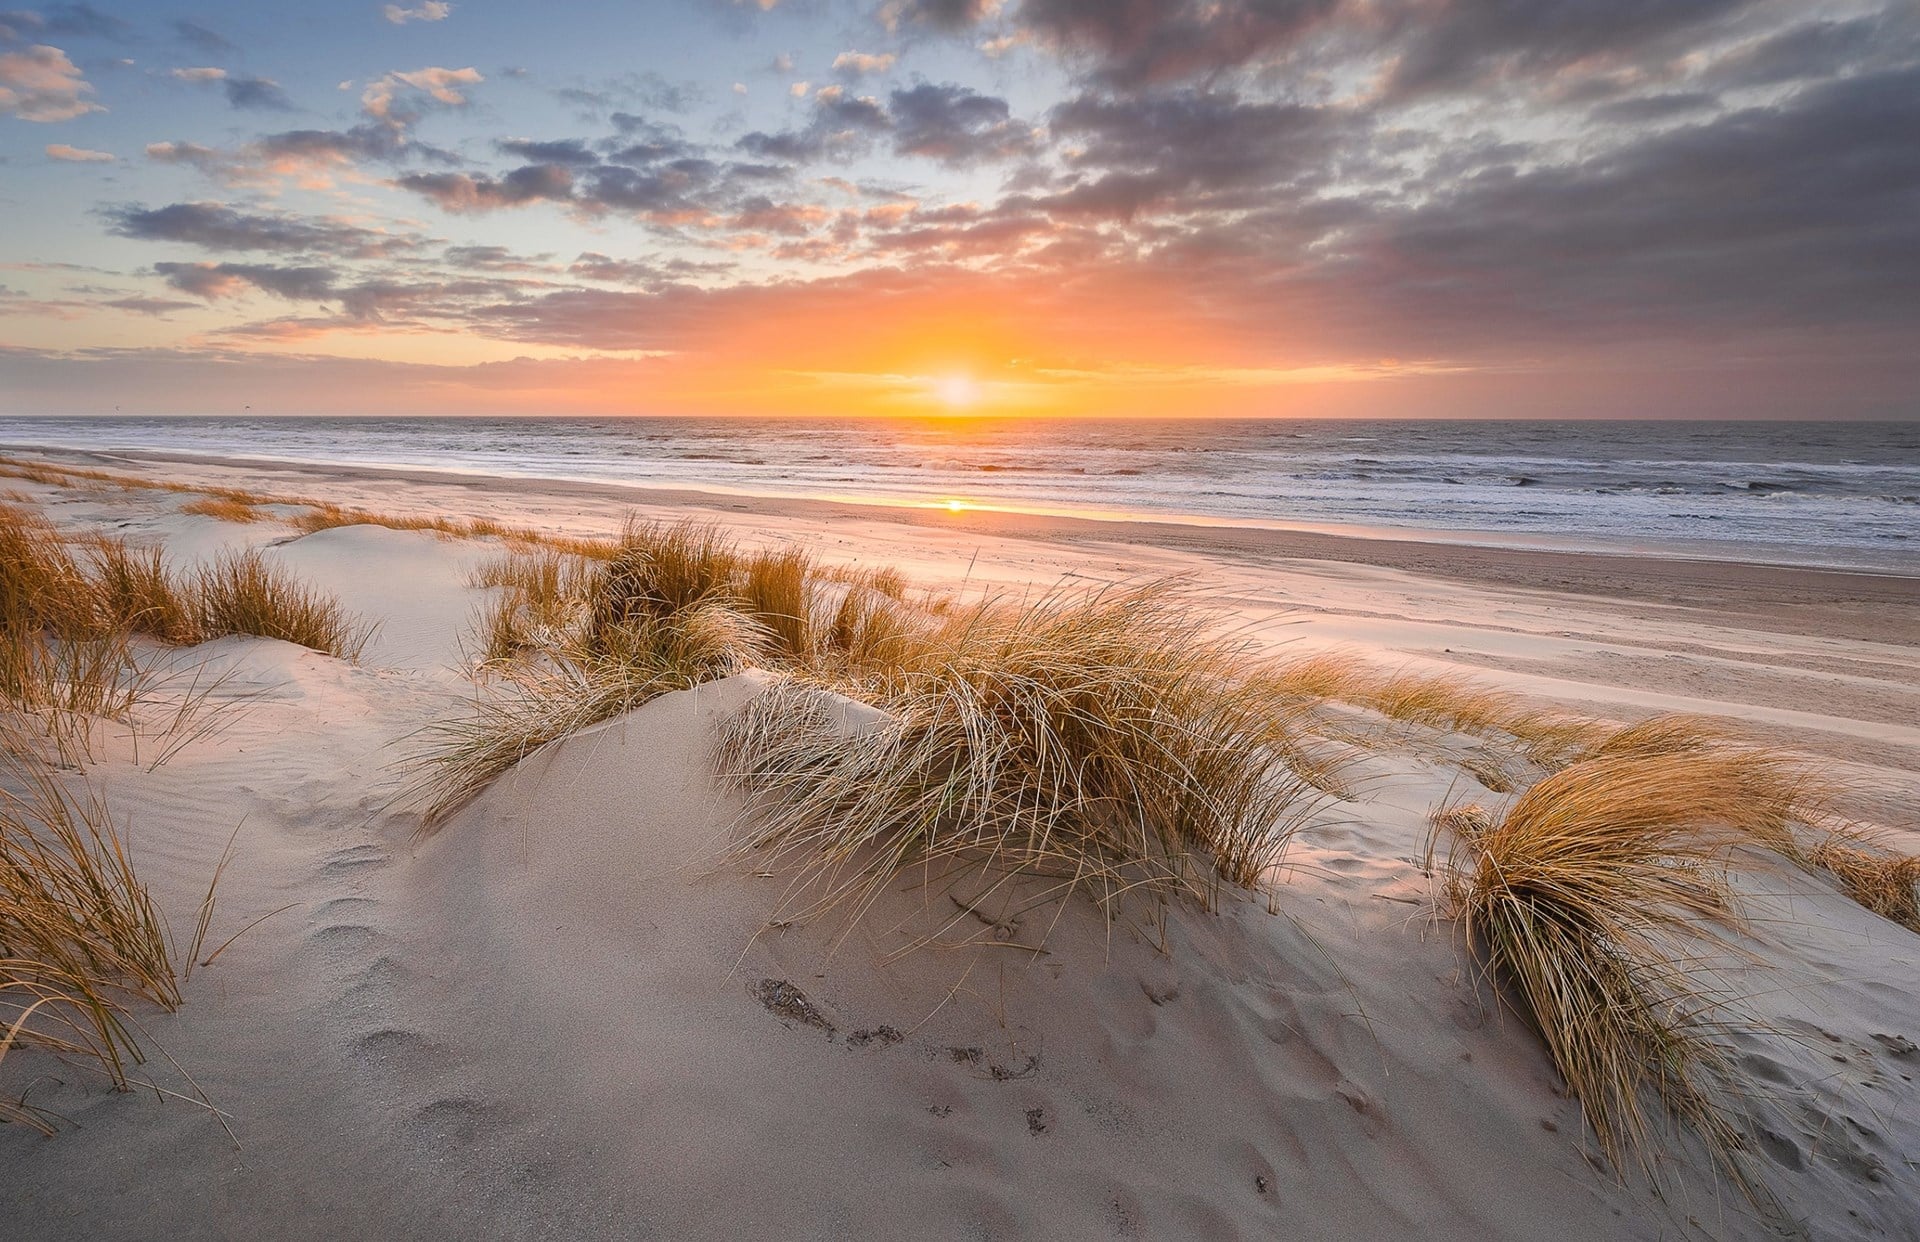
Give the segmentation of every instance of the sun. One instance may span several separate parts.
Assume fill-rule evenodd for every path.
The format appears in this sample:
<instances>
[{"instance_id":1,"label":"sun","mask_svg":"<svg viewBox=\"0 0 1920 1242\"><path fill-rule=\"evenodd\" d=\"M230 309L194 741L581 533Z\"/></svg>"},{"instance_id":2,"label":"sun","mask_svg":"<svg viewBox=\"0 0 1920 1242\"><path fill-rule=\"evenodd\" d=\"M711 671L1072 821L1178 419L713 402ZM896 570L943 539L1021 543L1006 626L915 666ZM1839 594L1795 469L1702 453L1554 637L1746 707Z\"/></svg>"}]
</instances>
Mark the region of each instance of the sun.
<instances>
[{"instance_id":1,"label":"sun","mask_svg":"<svg viewBox=\"0 0 1920 1242\"><path fill-rule=\"evenodd\" d=\"M952 410L959 411L971 409L979 402L981 396L980 387L971 376L963 373L955 373L937 379L933 385L934 394L942 404Z\"/></svg>"}]
</instances>

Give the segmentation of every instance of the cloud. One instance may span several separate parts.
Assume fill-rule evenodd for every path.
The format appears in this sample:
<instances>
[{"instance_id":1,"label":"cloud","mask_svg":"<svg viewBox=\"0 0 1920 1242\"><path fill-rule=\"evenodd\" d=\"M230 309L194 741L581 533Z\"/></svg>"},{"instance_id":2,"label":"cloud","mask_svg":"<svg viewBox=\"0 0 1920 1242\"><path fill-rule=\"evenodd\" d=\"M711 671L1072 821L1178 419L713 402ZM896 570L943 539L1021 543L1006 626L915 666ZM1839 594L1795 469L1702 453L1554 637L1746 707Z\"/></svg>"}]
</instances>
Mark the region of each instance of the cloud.
<instances>
[{"instance_id":1,"label":"cloud","mask_svg":"<svg viewBox=\"0 0 1920 1242\"><path fill-rule=\"evenodd\" d=\"M1165 4L1114 3L1109 0L1023 0L1014 17L1029 38L1085 65L1094 81L1111 87L1131 87L1180 81L1256 63L1292 49L1306 35L1342 7L1341 0L1166 0ZM1481 5L1441 5L1444 11ZM1528 0L1544 7L1556 0ZM1499 4L1500 10L1527 5Z\"/></svg>"},{"instance_id":2,"label":"cloud","mask_svg":"<svg viewBox=\"0 0 1920 1242\"><path fill-rule=\"evenodd\" d=\"M580 166L596 164L600 159L599 155L589 149L585 141L580 139L542 141L514 138L496 140L495 147L502 152L530 162Z\"/></svg>"},{"instance_id":3,"label":"cloud","mask_svg":"<svg viewBox=\"0 0 1920 1242\"><path fill-rule=\"evenodd\" d=\"M602 253L589 251L580 253L568 269L570 275L600 282L633 285L653 285L663 278L662 270L654 264L627 260L618 260Z\"/></svg>"},{"instance_id":4,"label":"cloud","mask_svg":"<svg viewBox=\"0 0 1920 1242\"><path fill-rule=\"evenodd\" d=\"M386 20L394 25L403 25L411 21L428 22L439 22L449 17L453 9L453 5L442 0L425 0L420 4L411 8L391 3L384 5L383 14Z\"/></svg>"},{"instance_id":5,"label":"cloud","mask_svg":"<svg viewBox=\"0 0 1920 1242\"><path fill-rule=\"evenodd\" d=\"M160 163L192 166L210 175L223 175L228 165L228 159L221 151L201 145L182 141L163 141L148 144L145 148L145 153L148 158Z\"/></svg>"},{"instance_id":6,"label":"cloud","mask_svg":"<svg viewBox=\"0 0 1920 1242\"><path fill-rule=\"evenodd\" d=\"M896 63L897 55L891 52L877 54L854 51L847 51L839 54L832 63L833 70L850 78L885 73Z\"/></svg>"},{"instance_id":7,"label":"cloud","mask_svg":"<svg viewBox=\"0 0 1920 1242\"><path fill-rule=\"evenodd\" d=\"M574 174L571 167L561 164L534 164L515 169L499 178L472 173L418 174L404 176L395 181L398 186L425 197L446 211L457 214L478 214L540 201L568 202L573 198Z\"/></svg>"},{"instance_id":8,"label":"cloud","mask_svg":"<svg viewBox=\"0 0 1920 1242\"><path fill-rule=\"evenodd\" d=\"M126 37L132 27L123 19L101 12L84 3L74 4L55 4L38 11L20 10L0 13L0 38L24 38L27 33L63 38L86 38L119 39Z\"/></svg>"},{"instance_id":9,"label":"cloud","mask_svg":"<svg viewBox=\"0 0 1920 1242\"><path fill-rule=\"evenodd\" d=\"M851 158L866 150L875 136L891 132L896 154L924 157L955 166L1031 153L1038 148L1033 128L1013 119L1007 102L958 85L922 83L892 91L886 106L873 96L855 96L837 84L816 91L814 111L806 127L773 133L753 131L736 141L739 148L759 157L796 163Z\"/></svg>"},{"instance_id":10,"label":"cloud","mask_svg":"<svg viewBox=\"0 0 1920 1242\"><path fill-rule=\"evenodd\" d=\"M1765 86L1808 78L1829 76L1859 62L1897 38L1890 12L1844 20L1811 20L1746 41L1715 62L1707 76L1716 84L1727 87Z\"/></svg>"},{"instance_id":11,"label":"cloud","mask_svg":"<svg viewBox=\"0 0 1920 1242\"><path fill-rule=\"evenodd\" d=\"M550 272L556 270L545 255L529 257L519 255L502 246L494 245L458 245L447 247L443 255L444 262L454 267L473 270L512 272Z\"/></svg>"},{"instance_id":12,"label":"cloud","mask_svg":"<svg viewBox=\"0 0 1920 1242\"><path fill-rule=\"evenodd\" d=\"M64 162L95 163L113 162L116 157L108 152L78 148L65 144L55 144L45 146L45 154L51 159Z\"/></svg>"},{"instance_id":13,"label":"cloud","mask_svg":"<svg viewBox=\"0 0 1920 1242\"><path fill-rule=\"evenodd\" d=\"M415 236L394 234L336 220L304 216L286 212L244 212L216 202L175 203L155 209L128 206L107 209L104 213L116 235L139 240L178 242L213 251L254 250L285 252L319 252L350 257L376 257L417 248L421 241Z\"/></svg>"},{"instance_id":14,"label":"cloud","mask_svg":"<svg viewBox=\"0 0 1920 1242\"><path fill-rule=\"evenodd\" d=\"M649 72L625 73L562 88L553 92L556 99L582 109L592 118L606 112L639 108L683 114L705 98L706 91L698 82L672 81L657 73Z\"/></svg>"},{"instance_id":15,"label":"cloud","mask_svg":"<svg viewBox=\"0 0 1920 1242\"><path fill-rule=\"evenodd\" d=\"M1718 103L1717 95L1705 92L1672 92L1613 100L1595 107L1590 115L1597 121L1609 124L1641 125L1713 109Z\"/></svg>"},{"instance_id":16,"label":"cloud","mask_svg":"<svg viewBox=\"0 0 1920 1242\"><path fill-rule=\"evenodd\" d=\"M422 96L446 107L464 107L468 102L462 88L482 83L485 78L474 68L451 69L440 67L426 67L415 71L389 73L367 85L362 94L362 106L368 115L380 120L405 122L415 117Z\"/></svg>"},{"instance_id":17,"label":"cloud","mask_svg":"<svg viewBox=\"0 0 1920 1242\"><path fill-rule=\"evenodd\" d=\"M196 303L172 299L137 296L129 296L106 301L103 305L111 308L160 317L176 311L194 309Z\"/></svg>"},{"instance_id":18,"label":"cloud","mask_svg":"<svg viewBox=\"0 0 1920 1242\"><path fill-rule=\"evenodd\" d=\"M235 45L217 32L201 24L188 20L175 20L171 25L176 38L185 43L200 50L213 53L222 53L236 50Z\"/></svg>"},{"instance_id":19,"label":"cloud","mask_svg":"<svg viewBox=\"0 0 1920 1242\"><path fill-rule=\"evenodd\" d=\"M197 83L219 81L227 78L227 70L219 67L185 67L170 69L169 74L178 80Z\"/></svg>"},{"instance_id":20,"label":"cloud","mask_svg":"<svg viewBox=\"0 0 1920 1242\"><path fill-rule=\"evenodd\" d=\"M1420 17L1399 16L1399 55L1387 80L1387 90L1396 97L1467 89L1497 79L1551 74L1585 62L1621 56L1752 7L1755 0L1663 0L1633 3L1593 3L1589 0L1537 0L1526 4L1452 4Z\"/></svg>"},{"instance_id":21,"label":"cloud","mask_svg":"<svg viewBox=\"0 0 1920 1242\"><path fill-rule=\"evenodd\" d=\"M168 285L192 296L211 301L234 297L253 287L287 300L327 300L336 296L335 274L331 269L314 266L285 267L268 265L200 262L189 263L162 262L154 264L154 271L165 278Z\"/></svg>"},{"instance_id":22,"label":"cloud","mask_svg":"<svg viewBox=\"0 0 1920 1242\"><path fill-rule=\"evenodd\" d=\"M22 51L0 53L0 115L12 115L24 121L47 123L62 121L106 109L84 97L94 93L94 88L82 78L80 71L61 49L45 45L33 45Z\"/></svg>"},{"instance_id":23,"label":"cloud","mask_svg":"<svg viewBox=\"0 0 1920 1242\"><path fill-rule=\"evenodd\" d=\"M1655 320L1696 332L1739 324L1779 323L1914 322L1912 291L1920 282L1920 159L1920 65L1807 88L1789 100L1662 131L1626 148L1584 161L1464 180L1416 207L1381 210L1370 249L1383 271L1402 270L1502 297L1508 315L1533 326L1603 325L1647 331Z\"/></svg>"},{"instance_id":24,"label":"cloud","mask_svg":"<svg viewBox=\"0 0 1920 1242\"><path fill-rule=\"evenodd\" d=\"M1050 131L1076 148L1067 163L1081 173L1152 187L1157 197L1194 199L1229 189L1268 189L1283 185L1316 187L1327 179L1329 162L1341 151L1359 143L1369 130L1365 119L1344 109L1245 99L1233 92L1189 90L1128 97L1083 95L1056 107L1049 117Z\"/></svg>"},{"instance_id":25,"label":"cloud","mask_svg":"<svg viewBox=\"0 0 1920 1242\"><path fill-rule=\"evenodd\" d=\"M275 111L291 111L294 106L276 81L262 77L228 77L222 85L230 106L236 109Z\"/></svg>"},{"instance_id":26,"label":"cloud","mask_svg":"<svg viewBox=\"0 0 1920 1242\"><path fill-rule=\"evenodd\" d=\"M1000 0L886 0L875 13L879 22L890 31L919 26L949 33L965 30L994 15L1001 7Z\"/></svg>"},{"instance_id":27,"label":"cloud","mask_svg":"<svg viewBox=\"0 0 1920 1242\"><path fill-rule=\"evenodd\" d=\"M898 154L920 156L953 166L1029 153L1037 145L1031 128L1012 119L1007 101L955 85L922 83L910 88L893 90L889 100L890 117L895 128L894 149Z\"/></svg>"},{"instance_id":28,"label":"cloud","mask_svg":"<svg viewBox=\"0 0 1920 1242\"><path fill-rule=\"evenodd\" d=\"M856 155L867 148L873 136L890 128L893 123L878 100L870 96L853 96L837 84L820 89L815 96L810 122L803 128L773 133L755 130L738 139L735 146L757 157L796 163L825 158L842 158Z\"/></svg>"}]
</instances>

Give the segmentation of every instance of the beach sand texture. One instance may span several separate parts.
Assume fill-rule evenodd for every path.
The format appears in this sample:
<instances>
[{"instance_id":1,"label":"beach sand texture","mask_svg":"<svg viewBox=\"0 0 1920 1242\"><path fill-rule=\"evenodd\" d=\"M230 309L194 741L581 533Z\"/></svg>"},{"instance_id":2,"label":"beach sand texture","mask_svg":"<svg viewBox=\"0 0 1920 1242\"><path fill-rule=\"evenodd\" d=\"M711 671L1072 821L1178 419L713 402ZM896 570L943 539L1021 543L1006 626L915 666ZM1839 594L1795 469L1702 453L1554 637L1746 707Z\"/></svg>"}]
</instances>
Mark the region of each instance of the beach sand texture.
<instances>
[{"instance_id":1,"label":"beach sand texture","mask_svg":"<svg viewBox=\"0 0 1920 1242\"><path fill-rule=\"evenodd\" d=\"M189 1101L105 1090L98 1078L29 1046L6 1056L0 1086L58 1120L54 1137L0 1125L0 1232L13 1239L265 1237L944 1237L1919 1238L1920 936L1856 906L1827 874L1778 865L1737 878L1748 920L1729 969L1752 1021L1728 1035L1755 1167L1783 1210L1767 1219L1713 1171L1697 1139L1674 1135L1663 1193L1609 1170L1531 1029L1485 985L1423 866L1432 811L1464 795L1498 808L1512 795L1473 783L1482 740L1348 710L1358 737L1347 794L1318 806L1265 893L1111 923L1082 898L1038 907L953 947L912 944L958 924L979 933L968 874L902 877L861 920L768 927L790 880L722 856L742 805L712 769L715 734L767 681L754 671L673 693L538 752L424 837L393 766L428 726L471 700L461 644L493 589L467 585L494 542L357 524L305 534L277 519L240 523L179 512L191 494L4 480L67 532L105 531L165 547L181 566L250 546L380 626L356 663L270 639L233 636L168 656L219 673L225 726L148 771L119 730L103 729L90 771L129 832L140 872L175 925L188 922L230 837L211 944L257 922L190 980L178 1013L139 1015L157 1056L140 1072L172 1091L202 1091L226 1120ZM1811 755L1843 785L1843 810L1920 848L1920 583L1906 577L1126 523L893 510L305 467L126 459L88 464L156 479L593 535L614 534L624 514L719 517L746 542L796 542L831 562L979 592L1192 574L1198 597L1276 651L1352 651L1391 668L1467 673L1541 703L1627 721L1659 711L1728 716L1758 740Z\"/></svg>"}]
</instances>

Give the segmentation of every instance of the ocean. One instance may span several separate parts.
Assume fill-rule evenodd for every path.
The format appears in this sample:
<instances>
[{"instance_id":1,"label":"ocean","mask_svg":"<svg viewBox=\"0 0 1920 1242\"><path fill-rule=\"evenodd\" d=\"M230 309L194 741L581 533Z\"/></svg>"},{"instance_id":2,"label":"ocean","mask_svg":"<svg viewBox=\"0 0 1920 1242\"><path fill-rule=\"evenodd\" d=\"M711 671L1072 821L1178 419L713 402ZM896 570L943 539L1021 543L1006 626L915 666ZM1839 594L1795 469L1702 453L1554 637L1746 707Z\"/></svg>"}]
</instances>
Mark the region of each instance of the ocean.
<instances>
[{"instance_id":1,"label":"ocean","mask_svg":"<svg viewBox=\"0 0 1920 1242\"><path fill-rule=\"evenodd\" d=\"M968 505L1036 512L1416 533L1482 543L1648 550L1765 562L1920 571L1920 423L1607 421L1041 421L934 419L103 417L0 417L0 443L100 450L153 450L915 505Z\"/></svg>"}]
</instances>

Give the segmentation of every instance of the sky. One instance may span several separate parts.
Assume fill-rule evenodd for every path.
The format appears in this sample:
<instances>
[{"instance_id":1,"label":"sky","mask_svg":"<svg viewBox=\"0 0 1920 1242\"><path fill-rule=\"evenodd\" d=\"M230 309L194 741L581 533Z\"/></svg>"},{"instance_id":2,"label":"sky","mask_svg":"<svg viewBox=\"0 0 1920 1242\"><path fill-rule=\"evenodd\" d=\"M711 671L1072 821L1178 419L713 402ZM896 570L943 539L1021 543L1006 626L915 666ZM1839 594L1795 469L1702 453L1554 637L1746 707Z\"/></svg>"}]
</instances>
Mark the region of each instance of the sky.
<instances>
[{"instance_id":1,"label":"sky","mask_svg":"<svg viewBox=\"0 0 1920 1242\"><path fill-rule=\"evenodd\" d=\"M1920 5L1908 0L1011 0L310 0L101 1L0 11L0 414L121 413L1920 418Z\"/></svg>"}]
</instances>

